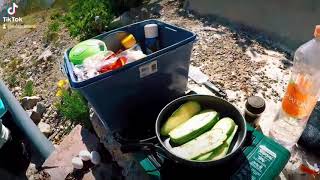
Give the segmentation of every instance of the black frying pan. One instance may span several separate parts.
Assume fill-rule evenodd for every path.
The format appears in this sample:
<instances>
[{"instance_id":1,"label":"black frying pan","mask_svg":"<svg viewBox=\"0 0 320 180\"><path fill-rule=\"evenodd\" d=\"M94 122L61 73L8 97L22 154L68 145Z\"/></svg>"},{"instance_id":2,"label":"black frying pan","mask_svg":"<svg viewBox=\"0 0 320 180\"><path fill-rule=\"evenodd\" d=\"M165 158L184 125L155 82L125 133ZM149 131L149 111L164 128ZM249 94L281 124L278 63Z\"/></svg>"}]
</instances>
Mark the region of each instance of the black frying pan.
<instances>
[{"instance_id":1,"label":"black frying pan","mask_svg":"<svg viewBox=\"0 0 320 180\"><path fill-rule=\"evenodd\" d=\"M158 116L156 121L155 128L157 143L153 143L141 142L138 144L127 144L122 146L123 151L127 152L130 151L135 151L139 149L150 150L154 150L161 154L165 157L179 164L194 167L203 167L214 166L222 164L229 163L232 158L237 154L240 148L243 144L246 136L246 126L245 119L237 108L230 103L220 98L214 96L204 95L187 95L174 100L165 106L161 111ZM233 119L238 126L237 132L231 144L231 147L227 155L221 159L208 161L201 161L189 160L181 158L170 152L170 149L166 147L164 141L169 137L164 137L160 134L160 130L163 125L175 110L179 108L182 104L190 100L199 102L203 110L204 109L213 109L220 113L220 118L229 117Z\"/></svg>"}]
</instances>

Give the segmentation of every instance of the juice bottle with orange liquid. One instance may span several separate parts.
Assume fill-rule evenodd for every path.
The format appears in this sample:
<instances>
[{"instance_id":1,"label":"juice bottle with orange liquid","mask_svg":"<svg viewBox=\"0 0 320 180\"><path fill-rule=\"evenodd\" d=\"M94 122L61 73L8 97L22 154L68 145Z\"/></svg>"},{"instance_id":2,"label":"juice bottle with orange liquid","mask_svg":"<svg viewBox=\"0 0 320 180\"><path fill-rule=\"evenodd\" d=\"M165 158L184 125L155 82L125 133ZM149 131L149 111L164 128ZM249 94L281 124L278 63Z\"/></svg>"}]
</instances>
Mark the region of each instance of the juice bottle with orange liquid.
<instances>
[{"instance_id":1,"label":"juice bottle with orange liquid","mask_svg":"<svg viewBox=\"0 0 320 180\"><path fill-rule=\"evenodd\" d=\"M299 47L295 53L292 74L285 94L282 101L281 108L272 125L269 132L269 136L273 138L278 142L288 149L291 150L299 139L305 127L310 115L316 104L320 94L320 30L320 25L317 25L314 34L314 39L311 40Z\"/></svg>"}]
</instances>

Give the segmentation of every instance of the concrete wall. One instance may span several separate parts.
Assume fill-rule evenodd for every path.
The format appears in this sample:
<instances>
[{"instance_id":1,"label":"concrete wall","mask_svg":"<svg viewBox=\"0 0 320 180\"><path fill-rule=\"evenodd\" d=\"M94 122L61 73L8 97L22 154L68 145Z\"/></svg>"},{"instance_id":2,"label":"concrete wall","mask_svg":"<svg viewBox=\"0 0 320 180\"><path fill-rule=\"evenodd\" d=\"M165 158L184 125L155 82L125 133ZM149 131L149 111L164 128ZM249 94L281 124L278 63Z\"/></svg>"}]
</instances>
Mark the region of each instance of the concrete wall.
<instances>
[{"instance_id":1,"label":"concrete wall","mask_svg":"<svg viewBox=\"0 0 320 180\"><path fill-rule=\"evenodd\" d=\"M310 40L313 36L314 27L316 24L320 24L320 0L267 0L269 1L261 0L190 0L186 0L186 8L194 11L202 15L208 15L208 14L220 16L229 19L229 20L241 23L263 31L280 38L279 40L292 49L294 49L305 41Z\"/></svg>"}]
</instances>

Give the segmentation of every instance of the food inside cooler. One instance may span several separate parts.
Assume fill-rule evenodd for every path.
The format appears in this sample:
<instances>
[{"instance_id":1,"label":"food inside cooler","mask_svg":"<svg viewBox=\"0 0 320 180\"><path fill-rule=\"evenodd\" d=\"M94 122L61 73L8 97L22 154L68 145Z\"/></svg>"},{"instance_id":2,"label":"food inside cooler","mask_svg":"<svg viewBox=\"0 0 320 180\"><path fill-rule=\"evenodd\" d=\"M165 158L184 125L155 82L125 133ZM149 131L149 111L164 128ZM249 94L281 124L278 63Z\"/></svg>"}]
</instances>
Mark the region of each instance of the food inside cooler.
<instances>
[{"instance_id":1,"label":"food inside cooler","mask_svg":"<svg viewBox=\"0 0 320 180\"><path fill-rule=\"evenodd\" d=\"M121 44L121 46L115 50L111 51L106 44L106 42L96 39L92 39L81 42L72 48L69 54L69 58L72 63L74 73L78 81L82 81L99 75L100 74L109 72L118 69L127 64L132 63L145 57L146 57L146 54L151 54L159 50L158 32L158 28L157 24L148 24L144 27L145 37L145 43L144 41L145 53L139 44L133 34L128 34L117 42L108 42L111 47L113 43ZM114 40L118 38L109 38ZM112 35L117 37L117 34Z\"/></svg>"}]
</instances>

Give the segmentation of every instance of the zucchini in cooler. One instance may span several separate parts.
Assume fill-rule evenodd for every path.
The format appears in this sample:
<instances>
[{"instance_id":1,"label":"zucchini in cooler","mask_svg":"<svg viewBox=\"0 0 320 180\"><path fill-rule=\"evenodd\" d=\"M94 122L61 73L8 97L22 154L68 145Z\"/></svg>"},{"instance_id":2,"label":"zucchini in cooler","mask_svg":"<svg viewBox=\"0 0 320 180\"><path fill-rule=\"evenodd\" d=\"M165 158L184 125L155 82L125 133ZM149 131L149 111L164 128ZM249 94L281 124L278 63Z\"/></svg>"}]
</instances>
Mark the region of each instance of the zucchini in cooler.
<instances>
[{"instance_id":1,"label":"zucchini in cooler","mask_svg":"<svg viewBox=\"0 0 320 180\"><path fill-rule=\"evenodd\" d=\"M223 143L227 138L227 136L222 129L212 129L207 132L192 140L180 146L176 147L171 150L173 154L174 154L182 158L192 160L190 159L195 159L200 156L209 152L212 151L218 147L223 144Z\"/></svg>"},{"instance_id":2,"label":"zucchini in cooler","mask_svg":"<svg viewBox=\"0 0 320 180\"><path fill-rule=\"evenodd\" d=\"M188 101L182 105L175 111L173 113L168 119L165 123L161 129L161 135L166 136L170 133L169 132L175 128L189 119L196 114L201 110L201 107L199 103L194 101Z\"/></svg>"},{"instance_id":3,"label":"zucchini in cooler","mask_svg":"<svg viewBox=\"0 0 320 180\"><path fill-rule=\"evenodd\" d=\"M208 153L201 156L196 159L200 161L211 160L216 160L222 158L228 153L230 146L231 143L237 131L238 127L237 124L231 134L223 144L216 149L211 152Z\"/></svg>"},{"instance_id":4,"label":"zucchini in cooler","mask_svg":"<svg viewBox=\"0 0 320 180\"><path fill-rule=\"evenodd\" d=\"M200 114L195 115L191 118L177 127L171 131L170 131L169 135L172 142L178 145L184 144L185 143L197 137L207 131L210 130L219 119L219 115L216 111L210 110L207 110L200 112Z\"/></svg>"}]
</instances>

